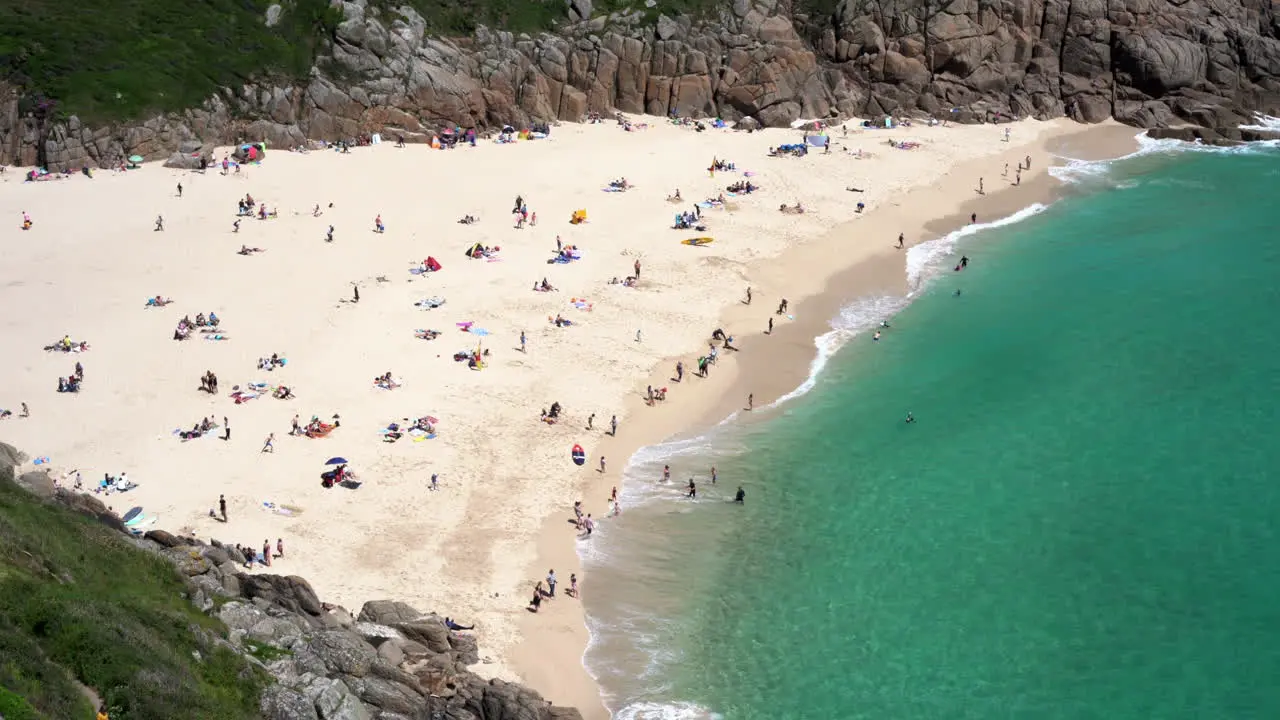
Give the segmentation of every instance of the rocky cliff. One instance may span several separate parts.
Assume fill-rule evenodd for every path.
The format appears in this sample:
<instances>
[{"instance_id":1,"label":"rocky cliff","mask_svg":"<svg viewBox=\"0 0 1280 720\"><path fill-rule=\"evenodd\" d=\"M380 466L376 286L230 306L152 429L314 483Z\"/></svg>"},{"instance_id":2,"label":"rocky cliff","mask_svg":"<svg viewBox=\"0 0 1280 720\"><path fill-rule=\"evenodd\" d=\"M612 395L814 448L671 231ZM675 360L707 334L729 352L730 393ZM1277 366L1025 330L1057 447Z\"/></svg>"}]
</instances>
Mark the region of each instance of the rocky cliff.
<instances>
[{"instance_id":1,"label":"rocky cliff","mask_svg":"<svg viewBox=\"0 0 1280 720\"><path fill-rule=\"evenodd\" d=\"M1271 114L1280 106L1280 22L1269 0L842 0L727 0L705 19L636 12L593 13L591 0L567 0L566 21L553 33L514 35L482 28L469 38L428 37L424 18L407 6L391 8L361 0L334 0L344 15L305 82L226 88L199 108L114 126L89 127L73 117L62 119L20 111L21 88L0 87L0 155L6 161L59 168L116 161L130 154L159 157L186 140L229 142L242 138L265 139L277 147L374 131L420 138L439 126L489 127L540 120L580 120L588 111L756 118L769 126L812 117L943 114L962 122L1017 116L1053 117L1065 114L1085 123L1112 117L1145 128L1184 122L1210 127L1231 127L1259 111Z\"/></svg>"},{"instance_id":2,"label":"rocky cliff","mask_svg":"<svg viewBox=\"0 0 1280 720\"><path fill-rule=\"evenodd\" d=\"M141 539L130 535L119 517L96 497L57 488L44 471L14 472L27 458L10 446L0 443L0 574L8 591L16 588L9 583L36 571L60 587L80 582L78 597L106 594L85 571L76 574L25 548L18 514L33 504L47 521L51 506L65 508L43 525L39 544L72 553L86 543L93 558L110 557L120 570L142 569L165 577L164 589L131 585L129 601L144 605L148 614L164 613L147 591L164 592L167 600L206 620L201 613L218 618L222 624L188 622L162 614L160 620L196 647L193 664L212 663L218 654L236 656L248 667L238 675L221 676L247 693L248 711L232 716L193 706L172 707L182 696L164 683L184 684L210 693L226 689L201 686L164 664L164 653L183 649L157 646L162 640L121 624L94 621L71 646L80 662L67 664L73 668L110 662L92 642L104 631L113 645L129 641L143 645L158 667L123 667L115 674L135 682L124 690L102 679L95 686L117 717L259 717L265 720L582 720L577 709L555 706L524 686L479 677L467 668L480 662L475 635L449 629L442 618L394 601L367 601L357 614L321 601L304 578L242 571L245 559L238 549L154 530ZM0 716L13 712L15 717L88 717L87 713L55 712L48 690L53 672L40 683L5 687L15 674L11 666L0 668ZM115 531L88 532L83 537L67 534L67 511L86 516ZM6 606L0 614L0 647L12 651L23 638L6 619L17 612ZM95 618L81 600L74 611L81 623ZM166 559L182 580L177 582L164 563L152 563L152 554ZM41 708L22 714L24 694ZM170 700L168 710L156 711L156 697Z\"/></svg>"}]
</instances>

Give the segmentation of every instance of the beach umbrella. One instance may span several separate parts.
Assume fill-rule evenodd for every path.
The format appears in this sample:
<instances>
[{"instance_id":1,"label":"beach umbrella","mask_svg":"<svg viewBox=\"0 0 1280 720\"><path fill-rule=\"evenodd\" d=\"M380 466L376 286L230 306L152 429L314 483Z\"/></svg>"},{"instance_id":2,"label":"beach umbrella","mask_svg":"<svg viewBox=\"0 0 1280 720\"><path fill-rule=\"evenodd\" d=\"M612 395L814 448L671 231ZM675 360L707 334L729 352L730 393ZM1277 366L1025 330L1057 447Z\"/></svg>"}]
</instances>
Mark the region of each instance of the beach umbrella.
<instances>
[{"instance_id":1,"label":"beach umbrella","mask_svg":"<svg viewBox=\"0 0 1280 720\"><path fill-rule=\"evenodd\" d=\"M144 158L138 155L133 155L128 158L129 162L135 163L139 163L143 162Z\"/></svg>"},{"instance_id":2,"label":"beach umbrella","mask_svg":"<svg viewBox=\"0 0 1280 720\"><path fill-rule=\"evenodd\" d=\"M325 465L329 466L336 465L343 465L348 464L348 460L344 458L340 457L334 457L326 461Z\"/></svg>"}]
</instances>

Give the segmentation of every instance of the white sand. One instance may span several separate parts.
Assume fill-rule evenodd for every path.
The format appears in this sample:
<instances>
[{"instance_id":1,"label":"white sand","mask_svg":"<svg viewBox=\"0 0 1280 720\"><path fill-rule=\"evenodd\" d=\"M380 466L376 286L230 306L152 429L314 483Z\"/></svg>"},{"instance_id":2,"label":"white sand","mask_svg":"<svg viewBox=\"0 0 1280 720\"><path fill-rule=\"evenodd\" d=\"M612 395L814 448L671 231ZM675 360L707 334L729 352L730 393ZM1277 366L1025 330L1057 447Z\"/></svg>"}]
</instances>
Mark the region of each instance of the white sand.
<instances>
[{"instance_id":1,"label":"white sand","mask_svg":"<svg viewBox=\"0 0 1280 720\"><path fill-rule=\"evenodd\" d=\"M701 348L723 306L738 302L747 284L757 285L756 303L776 304L746 270L852 216L859 199L873 209L911 188L929 185L959 163L1007 150L1000 127L909 128L833 134L836 144L873 152L871 159L813 152L807 158L768 159L766 148L800 139L799 131L698 133L650 118L649 130L627 134L613 124L557 127L549 140L442 151L386 144L345 154L269 152L264 163L230 176L173 171L158 167L29 185L12 169L0 184L3 254L0 276L0 406L16 414L0 422L0 439L51 461L55 475L78 467L87 482L126 470L139 489L103 498L120 512L139 504L166 529L247 544L283 536L288 553L271 571L305 576L324 599L355 609L366 599L392 598L478 624L486 675L514 676L503 663L530 593L527 572L544 518L574 499L570 446L582 442L593 465L592 442L660 359ZM704 210L715 245L691 249L678 241L705 233L669 230L673 214L744 176L705 171L713 156L736 162L764 190L732 201L732 210ZM427 414L440 418L438 439L384 444L377 432L389 422ZM217 312L228 341L171 340L179 317ZM450 357L479 339L454 327L465 320L488 330L489 367L475 372ZM341 415L342 427L323 440L287 436L293 415ZM208 437L183 444L170 433L207 415L231 420L232 440ZM346 456L365 484L357 490L319 486L325 459ZM297 400L257 399L237 406L226 394L251 381L288 384ZM230 233L237 200L247 193L280 213L276 220L243 219L239 234ZM91 342L90 353L70 356L41 350L66 334ZM547 265L558 234L585 254L572 265ZM515 231L510 213L518 193L538 215L538 226ZM1025 143L1068 124L1024 122L1014 126L1014 142ZM87 375L79 395L54 393L58 376L69 375L79 359ZM475 242L502 246L500 262L467 259L462 251ZM539 410L562 402L569 419L553 427L538 422ZM431 254L444 265L442 272L419 278L406 270ZM637 258L644 264L638 290L606 283L627 275ZM196 390L206 369L218 374L221 394L215 398ZM256 359L275 352L289 358L287 368L256 371ZM395 391L374 389L371 379L388 370L405 382ZM297 506L303 513L289 519L262 509L264 500ZM207 518L220 493L229 499L229 524ZM622 175L638 187L626 193L603 193L600 188ZM442 309L419 311L413 301L437 294L448 299ZM145 298L159 294L177 300L165 309L145 309ZM873 242L881 247L893 238L850 238L850 254ZM810 213L781 215L777 205L801 200ZM910 152L887 147L889 137L924 143ZM566 221L574 209L587 208L591 222L573 227ZM415 327L443 331L433 342L414 339ZM534 293L530 286L545 276L560 292ZM558 312L575 322L564 330L547 323ZM259 256L236 255L241 244L266 248ZM575 310L568 301L586 296L594 311ZM275 432L275 454L260 453L264 438ZM664 200L678 186L687 202L677 206ZM25 209L36 223L29 232L18 229ZM381 236L371 231L379 212L389 229ZM349 304L352 282L360 282L361 303ZM520 330L528 332L528 354L517 352ZM441 492L427 490L432 472L441 474ZM311 207L333 202L321 218L311 218ZM476 226L455 223L463 214L480 216ZM322 242L328 225L336 225L336 243ZM165 216L165 232L151 231L157 213ZM15 417L22 401L31 405L30 419ZM597 430L582 430L592 412Z\"/></svg>"}]
</instances>

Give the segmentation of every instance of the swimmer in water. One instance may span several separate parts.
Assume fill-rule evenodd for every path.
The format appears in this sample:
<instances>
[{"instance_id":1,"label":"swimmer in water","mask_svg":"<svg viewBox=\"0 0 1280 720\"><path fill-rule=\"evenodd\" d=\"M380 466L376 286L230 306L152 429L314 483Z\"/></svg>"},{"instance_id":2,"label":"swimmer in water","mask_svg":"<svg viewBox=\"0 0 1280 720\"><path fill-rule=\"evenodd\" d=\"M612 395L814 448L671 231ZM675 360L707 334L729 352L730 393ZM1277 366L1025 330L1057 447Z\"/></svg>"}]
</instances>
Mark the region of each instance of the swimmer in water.
<instances>
[{"instance_id":1,"label":"swimmer in water","mask_svg":"<svg viewBox=\"0 0 1280 720\"><path fill-rule=\"evenodd\" d=\"M911 424L915 422L913 414L909 411L906 416L905 423Z\"/></svg>"},{"instance_id":2,"label":"swimmer in water","mask_svg":"<svg viewBox=\"0 0 1280 720\"><path fill-rule=\"evenodd\" d=\"M881 333L878 329L874 334L873 339L875 341L879 341L881 338Z\"/></svg>"},{"instance_id":3,"label":"swimmer in water","mask_svg":"<svg viewBox=\"0 0 1280 720\"><path fill-rule=\"evenodd\" d=\"M954 296L958 297L962 294L960 289L956 289L954 293Z\"/></svg>"},{"instance_id":4,"label":"swimmer in water","mask_svg":"<svg viewBox=\"0 0 1280 720\"><path fill-rule=\"evenodd\" d=\"M882 328L886 328L886 329L890 327L890 323L886 320L885 320L881 322L880 327Z\"/></svg>"}]
</instances>

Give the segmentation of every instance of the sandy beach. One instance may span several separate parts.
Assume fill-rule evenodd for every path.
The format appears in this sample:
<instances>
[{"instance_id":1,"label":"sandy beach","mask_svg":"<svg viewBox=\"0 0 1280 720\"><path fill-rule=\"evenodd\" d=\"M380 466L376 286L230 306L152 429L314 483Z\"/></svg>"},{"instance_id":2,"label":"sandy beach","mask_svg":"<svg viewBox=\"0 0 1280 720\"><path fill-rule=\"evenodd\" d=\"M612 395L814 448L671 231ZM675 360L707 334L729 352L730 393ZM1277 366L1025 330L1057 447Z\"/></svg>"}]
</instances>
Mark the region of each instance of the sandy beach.
<instances>
[{"instance_id":1,"label":"sandy beach","mask_svg":"<svg viewBox=\"0 0 1280 720\"><path fill-rule=\"evenodd\" d=\"M580 659L587 640L581 605L562 595L574 571L589 594L574 551L573 501L599 518L628 458L636 449L742 409L748 393L760 409L803 381L819 335L843 301L863 294L904 291L903 252L892 247L901 232L908 247L956 229L972 213L989 220L1052 196L1051 155L1107 157L1127 153L1135 131L1110 125L1087 129L1064 120L1006 125L831 130L833 152L771 159L768 148L803 140L801 131L696 131L652 117L646 129L626 133L614 123L557 126L549 139L444 151L386 143L345 153L268 151L265 161L230 174L171 171L158 166L27 184L11 169L0 183L0 238L5 245L0 318L8 351L0 359L1 439L47 461L55 478L78 469L87 487L124 471L138 488L103 498L119 512L138 505L162 528L254 546L281 538L287 551L268 571L310 579L320 597L355 609L367 599L393 598L476 625L485 675L523 680L558 704L579 706L587 718L608 716ZM672 216L744 179L761 188L701 211L707 230L672 230ZM181 317L216 312L222 340L172 338ZM692 374L715 328L724 328L741 352L725 351L706 379ZM362 483L358 489L320 485L332 457L345 458ZM535 583L554 567L561 590L534 615L526 610ZM387 439L382 430L434 417L435 437ZM341 425L321 439L290 435L291 419L334 421ZM248 194L278 214L272 219L242 218L235 233L237 202ZM79 393L54 392L79 360L85 378ZM1034 160L1016 188L1001 169L1027 156ZM177 435L210 416L220 427L186 442ZM537 223L516 229L512 210L519 195ZM45 351L64 337L89 343L87 353ZM580 260L552 264L558 240L579 250ZM216 395L198 389L208 370L220 379ZM501 249L477 260L463 254L477 244ZM539 421L554 401L564 408L556 424ZM713 157L736 164L736 171L708 173ZM665 401L644 403L648 386L668 389ZM259 359L275 353L288 364L259 370ZM453 358L480 349L483 369ZM442 265L438 272L413 274L429 256ZM620 177L635 186L626 192L602 191ZM389 372L399 387L380 389L373 379ZM580 469L569 458L575 443L588 459ZM799 201L806 213L780 213L779 205ZM693 236L715 238L702 248L680 244ZM683 382L670 381L677 359L686 366ZM175 301L164 308L145 306L157 294ZM610 282L633 274L641 266L635 287ZM228 520L210 515L225 495ZM890 147L889 140L920 143L912 150ZM444 302L431 310L414 305L432 297ZM530 289L545 278L555 291ZM580 208L588 222L569 224ZM617 437L605 434L616 414ZM294 397L272 397L284 385Z\"/></svg>"}]
</instances>

